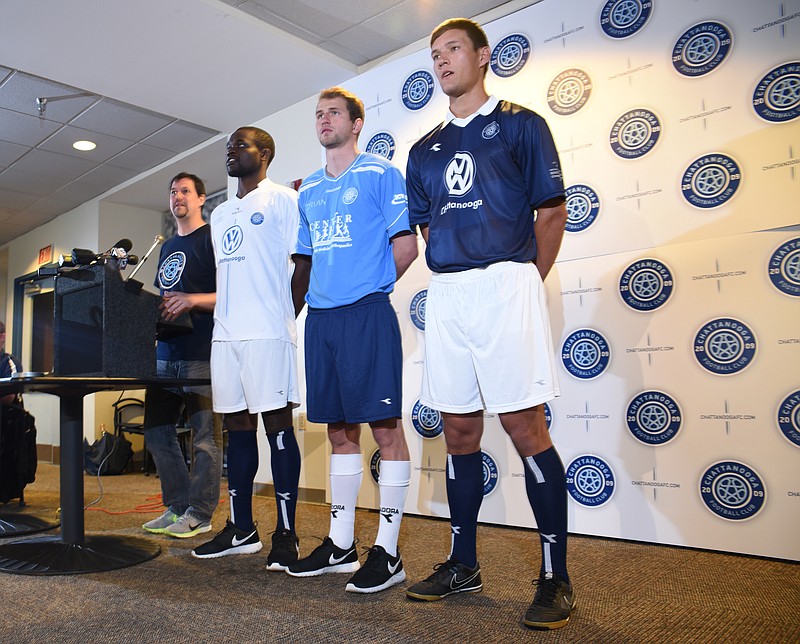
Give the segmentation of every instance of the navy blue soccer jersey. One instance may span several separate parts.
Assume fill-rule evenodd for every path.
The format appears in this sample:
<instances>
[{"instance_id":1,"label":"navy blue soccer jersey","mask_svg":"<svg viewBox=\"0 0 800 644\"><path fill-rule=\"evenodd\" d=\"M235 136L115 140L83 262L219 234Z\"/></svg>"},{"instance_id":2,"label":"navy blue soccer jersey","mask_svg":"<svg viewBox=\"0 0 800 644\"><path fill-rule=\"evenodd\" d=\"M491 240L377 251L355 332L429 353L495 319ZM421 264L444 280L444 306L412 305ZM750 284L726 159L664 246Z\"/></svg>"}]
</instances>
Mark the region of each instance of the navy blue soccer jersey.
<instances>
[{"instance_id":1,"label":"navy blue soccer jersey","mask_svg":"<svg viewBox=\"0 0 800 644\"><path fill-rule=\"evenodd\" d=\"M536 258L533 211L547 200L564 196L563 180L558 156L550 130L542 117L527 108L508 102L491 98L465 126L459 118L443 123L416 142L409 153L406 181L411 225L429 226L426 258L429 268L435 272L455 272L487 266L502 261L529 262Z\"/></svg>"}]
</instances>

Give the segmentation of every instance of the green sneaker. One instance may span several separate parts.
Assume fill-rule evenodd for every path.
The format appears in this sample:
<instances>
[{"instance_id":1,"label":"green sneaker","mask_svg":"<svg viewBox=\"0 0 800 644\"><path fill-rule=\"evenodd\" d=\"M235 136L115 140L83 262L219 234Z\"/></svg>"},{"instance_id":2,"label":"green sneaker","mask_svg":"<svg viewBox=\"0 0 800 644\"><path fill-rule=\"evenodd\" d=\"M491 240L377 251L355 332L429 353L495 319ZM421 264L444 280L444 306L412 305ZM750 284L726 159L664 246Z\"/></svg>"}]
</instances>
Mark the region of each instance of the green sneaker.
<instances>
[{"instance_id":1,"label":"green sneaker","mask_svg":"<svg viewBox=\"0 0 800 644\"><path fill-rule=\"evenodd\" d=\"M186 512L164 530L164 534L172 537L181 538L185 538L192 537L198 534L208 532L212 530L212 526L210 521L205 521L198 518L188 512Z\"/></svg>"},{"instance_id":2,"label":"green sneaker","mask_svg":"<svg viewBox=\"0 0 800 644\"><path fill-rule=\"evenodd\" d=\"M156 534L161 534L166 532L167 528L176 522L179 518L179 516L170 510L168 509L158 517L143 524L142 527L145 531Z\"/></svg>"}]
</instances>

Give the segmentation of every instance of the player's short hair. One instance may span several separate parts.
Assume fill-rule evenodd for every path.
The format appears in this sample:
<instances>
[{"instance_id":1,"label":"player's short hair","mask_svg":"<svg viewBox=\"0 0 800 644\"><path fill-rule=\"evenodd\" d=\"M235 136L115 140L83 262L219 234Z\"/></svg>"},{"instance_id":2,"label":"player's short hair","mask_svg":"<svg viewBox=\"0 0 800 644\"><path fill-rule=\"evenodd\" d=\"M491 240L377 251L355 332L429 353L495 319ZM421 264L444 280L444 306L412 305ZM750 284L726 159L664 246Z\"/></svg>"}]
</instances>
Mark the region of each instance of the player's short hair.
<instances>
[{"instance_id":1,"label":"player's short hair","mask_svg":"<svg viewBox=\"0 0 800 644\"><path fill-rule=\"evenodd\" d=\"M267 166L274 160L276 151L274 139L269 133L262 129L254 126L245 126L243 127L237 128L237 131L246 131L250 132L257 148L262 151L266 149L270 151L270 157Z\"/></svg>"},{"instance_id":2,"label":"player's short hair","mask_svg":"<svg viewBox=\"0 0 800 644\"><path fill-rule=\"evenodd\" d=\"M430 45L444 33L449 30L456 29L464 31L472 43L475 51L483 47L489 47L488 37L485 32L479 24L467 18L453 18L443 22L436 27L431 34ZM483 67L483 74L486 75L488 68L488 64Z\"/></svg>"},{"instance_id":3,"label":"player's short hair","mask_svg":"<svg viewBox=\"0 0 800 644\"><path fill-rule=\"evenodd\" d=\"M365 115L364 104L356 95L341 87L335 86L320 91L319 99L324 99L341 98L345 101L352 123L357 119L364 121Z\"/></svg>"},{"instance_id":4,"label":"player's short hair","mask_svg":"<svg viewBox=\"0 0 800 644\"><path fill-rule=\"evenodd\" d=\"M196 175L186 172L181 172L172 178L169 183L170 191L175 182L184 179L188 179L193 182L198 196L204 196L207 194L204 182Z\"/></svg>"}]
</instances>

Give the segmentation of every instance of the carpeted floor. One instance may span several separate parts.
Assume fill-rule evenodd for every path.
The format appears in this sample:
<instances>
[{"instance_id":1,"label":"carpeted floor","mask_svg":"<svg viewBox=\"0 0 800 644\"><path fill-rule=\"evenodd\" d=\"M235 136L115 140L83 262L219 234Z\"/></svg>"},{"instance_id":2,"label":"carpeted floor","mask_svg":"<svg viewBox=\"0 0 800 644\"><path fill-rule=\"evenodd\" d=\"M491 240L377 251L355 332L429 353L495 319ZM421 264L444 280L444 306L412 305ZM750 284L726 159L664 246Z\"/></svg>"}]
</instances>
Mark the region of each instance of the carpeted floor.
<instances>
[{"instance_id":1,"label":"carpeted floor","mask_svg":"<svg viewBox=\"0 0 800 644\"><path fill-rule=\"evenodd\" d=\"M567 628L548 633L528 630L519 622L533 595L532 581L538 561L536 534L527 530L482 526L478 532L484 591L479 594L452 597L440 602L422 603L408 601L401 589L431 573L432 565L445 557L450 542L447 522L410 516L404 518L400 544L409 580L400 586L371 596L344 593L347 574L298 579L264 569L275 514L273 499L257 498L254 506L265 548L260 554L198 561L189 552L211 535L180 540L150 535L163 547L161 555L145 563L116 571L70 576L29 576L0 573L0 642L118 643L157 642L422 642L800 642L800 567L794 563L584 537L571 537L569 548L571 577L578 593L578 608ZM157 515L158 478L135 474L103 478L104 498L85 514L87 534L145 535L138 526ZM27 489L28 512L52 513L58 504L58 467L41 464L36 482ZM302 554L311 551L327 533L328 507L303 504L297 513ZM359 510L355 529L364 547L372 544L377 526L377 514ZM97 478L85 477L86 503L98 497ZM223 528L228 509L224 502L214 516L215 531Z\"/></svg>"}]
</instances>

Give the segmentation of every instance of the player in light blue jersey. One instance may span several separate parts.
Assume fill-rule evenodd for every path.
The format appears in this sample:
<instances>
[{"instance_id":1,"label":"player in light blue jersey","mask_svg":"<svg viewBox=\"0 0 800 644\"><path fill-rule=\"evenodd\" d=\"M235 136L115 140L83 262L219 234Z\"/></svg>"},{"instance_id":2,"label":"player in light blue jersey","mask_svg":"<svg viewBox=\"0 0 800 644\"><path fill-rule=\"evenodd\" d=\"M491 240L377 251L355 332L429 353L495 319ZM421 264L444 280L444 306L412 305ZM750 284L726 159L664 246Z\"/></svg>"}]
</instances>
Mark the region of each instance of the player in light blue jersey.
<instances>
[{"instance_id":1,"label":"player in light blue jersey","mask_svg":"<svg viewBox=\"0 0 800 644\"><path fill-rule=\"evenodd\" d=\"M477 519L483 495L482 435L484 410L497 415L523 461L527 495L539 529L542 559L536 594L522 622L531 628L550 629L566 626L576 602L566 567L567 496L563 463L549 437L542 404L560 395L543 283L557 256L567 218L561 170L556 149L545 121L533 111L486 94L484 80L491 54L485 32L473 20L455 19L440 24L430 36L434 70L442 90L451 99L447 120L415 143L408 157L407 182L411 225L418 225L427 244L426 259L433 273L426 300L425 361L420 402L442 412L447 450L447 489L451 518L451 553L430 577L411 586L406 592L410 599L432 601L457 593L479 592L482 586L476 548Z\"/></svg>"},{"instance_id":2,"label":"player in light blue jersey","mask_svg":"<svg viewBox=\"0 0 800 644\"><path fill-rule=\"evenodd\" d=\"M357 142L364 120L364 103L343 88L331 88L320 93L316 114L317 135L326 152L326 166L305 179L299 190L300 226L297 255L306 255L311 262L305 342L308 417L312 422L327 423L332 452L330 464L331 516L329 536L309 556L290 565L287 572L295 577L314 576L330 572L353 573L345 590L364 594L381 591L405 580L405 570L396 544L410 478L409 454L400 420L402 413L402 348L398 321L388 297L398 279L417 256L417 240L410 230L404 181L400 172L383 158L359 152ZM359 563L354 536L355 506L363 472L359 424L368 422L381 452L379 534L362 568Z\"/></svg>"}]
</instances>

